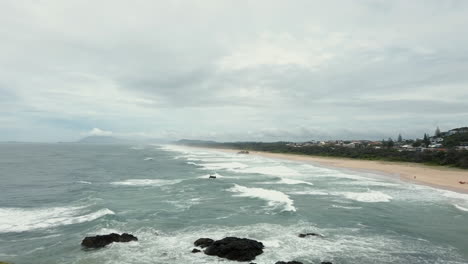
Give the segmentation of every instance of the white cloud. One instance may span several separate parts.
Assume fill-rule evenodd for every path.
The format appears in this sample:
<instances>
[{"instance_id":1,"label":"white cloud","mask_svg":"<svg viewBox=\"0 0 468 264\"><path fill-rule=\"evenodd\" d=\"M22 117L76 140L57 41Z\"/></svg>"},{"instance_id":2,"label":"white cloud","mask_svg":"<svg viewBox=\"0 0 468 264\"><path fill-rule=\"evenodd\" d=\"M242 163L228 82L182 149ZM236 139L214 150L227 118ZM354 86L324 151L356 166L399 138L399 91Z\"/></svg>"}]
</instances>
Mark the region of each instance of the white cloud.
<instances>
[{"instance_id":1,"label":"white cloud","mask_svg":"<svg viewBox=\"0 0 468 264\"><path fill-rule=\"evenodd\" d=\"M266 67L275 66L292 66L308 68L310 70L314 70L333 58L335 56L331 51L325 50L324 39L312 39L308 36L304 38L297 38L290 34L286 33L277 34L271 33L262 33L255 41L243 44L238 47L233 47L229 55L222 58L218 63L219 67L223 70L238 70L266 66ZM334 38L330 41L337 41Z\"/></svg>"},{"instance_id":2,"label":"white cloud","mask_svg":"<svg viewBox=\"0 0 468 264\"><path fill-rule=\"evenodd\" d=\"M94 128L85 134L88 134L86 135L97 136L109 136L113 134L112 131L108 131L102 130L98 128Z\"/></svg>"}]
</instances>

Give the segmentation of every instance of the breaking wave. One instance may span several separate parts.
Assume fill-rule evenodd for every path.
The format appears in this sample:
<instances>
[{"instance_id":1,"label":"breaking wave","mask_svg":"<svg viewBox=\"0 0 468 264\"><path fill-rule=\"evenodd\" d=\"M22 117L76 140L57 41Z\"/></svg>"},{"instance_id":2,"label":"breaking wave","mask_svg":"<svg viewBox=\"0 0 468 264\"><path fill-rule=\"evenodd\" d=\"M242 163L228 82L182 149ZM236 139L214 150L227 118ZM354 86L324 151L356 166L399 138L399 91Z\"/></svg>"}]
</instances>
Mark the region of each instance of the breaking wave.
<instances>
[{"instance_id":1,"label":"breaking wave","mask_svg":"<svg viewBox=\"0 0 468 264\"><path fill-rule=\"evenodd\" d=\"M280 176L300 176L301 174L297 171L291 168L284 166L270 166L266 167L253 167L237 170L235 170L235 172L246 173L254 173L267 175Z\"/></svg>"},{"instance_id":2,"label":"breaking wave","mask_svg":"<svg viewBox=\"0 0 468 264\"><path fill-rule=\"evenodd\" d=\"M129 186L158 186L171 185L176 184L181 182L183 180L172 180L152 179L131 179L127 180L114 182L110 183L114 185Z\"/></svg>"},{"instance_id":3,"label":"breaking wave","mask_svg":"<svg viewBox=\"0 0 468 264\"><path fill-rule=\"evenodd\" d=\"M390 196L384 193L377 191L369 191L367 192L347 192L337 193L348 199L355 200L355 201L372 203L375 202L390 202L393 198Z\"/></svg>"},{"instance_id":4,"label":"breaking wave","mask_svg":"<svg viewBox=\"0 0 468 264\"><path fill-rule=\"evenodd\" d=\"M458 209L462 211L468 212L468 208L466 208L456 204L453 205Z\"/></svg>"},{"instance_id":5,"label":"breaking wave","mask_svg":"<svg viewBox=\"0 0 468 264\"><path fill-rule=\"evenodd\" d=\"M279 191L260 188L251 188L235 184L232 188L228 189L228 191L233 192L238 194L234 196L245 197L258 198L267 201L269 206L275 207L282 206L284 211L297 211L293 204L294 202L289 196L284 193Z\"/></svg>"},{"instance_id":6,"label":"breaking wave","mask_svg":"<svg viewBox=\"0 0 468 264\"><path fill-rule=\"evenodd\" d=\"M31 209L21 208L0 208L0 233L13 232L23 232L38 229L50 228L58 226L74 224L92 221L106 215L112 215L116 213L106 208L94 212L83 214L85 207L55 207L53 208L35 208Z\"/></svg>"}]
</instances>

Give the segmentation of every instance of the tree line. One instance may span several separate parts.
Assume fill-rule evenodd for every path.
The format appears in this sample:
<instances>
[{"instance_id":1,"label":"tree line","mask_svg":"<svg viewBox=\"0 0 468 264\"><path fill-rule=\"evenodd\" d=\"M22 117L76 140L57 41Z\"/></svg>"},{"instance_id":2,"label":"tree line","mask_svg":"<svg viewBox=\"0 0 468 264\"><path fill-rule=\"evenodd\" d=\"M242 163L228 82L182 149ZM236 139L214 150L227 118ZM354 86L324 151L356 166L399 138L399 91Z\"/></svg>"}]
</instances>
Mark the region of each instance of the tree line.
<instances>
[{"instance_id":1,"label":"tree line","mask_svg":"<svg viewBox=\"0 0 468 264\"><path fill-rule=\"evenodd\" d=\"M352 148L337 146L332 146L326 145L322 146L316 145L296 147L288 144L288 142L224 142L226 143L196 141L192 142L188 140L178 142L181 144L195 146L215 148L225 148L254 151L261 151L277 153L284 153L310 155L328 157L338 157L358 159L373 160L395 161L402 162L413 162L434 165L439 165L456 167L468 169L468 150L463 150L459 151L452 148L445 151L403 151L389 147L379 149L362 147Z\"/></svg>"}]
</instances>

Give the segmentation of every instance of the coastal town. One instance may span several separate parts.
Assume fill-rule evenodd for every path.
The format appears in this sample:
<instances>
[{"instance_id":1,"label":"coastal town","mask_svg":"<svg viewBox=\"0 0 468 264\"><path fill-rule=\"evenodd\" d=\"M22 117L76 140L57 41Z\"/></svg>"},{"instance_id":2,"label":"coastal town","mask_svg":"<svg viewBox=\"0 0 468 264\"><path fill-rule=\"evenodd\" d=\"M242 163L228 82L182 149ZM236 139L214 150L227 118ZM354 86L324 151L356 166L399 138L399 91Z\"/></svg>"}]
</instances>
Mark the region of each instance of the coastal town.
<instances>
[{"instance_id":1,"label":"coastal town","mask_svg":"<svg viewBox=\"0 0 468 264\"><path fill-rule=\"evenodd\" d=\"M417 152L428 151L442 151L446 152L450 149L461 150L459 151L468 150L468 127L461 127L442 132L437 128L435 132L432 136L425 134L422 138L414 139L403 139L400 133L395 141L391 138L378 141L368 140L332 140L324 141L314 140L303 142L291 142L286 144L287 146L297 148L316 146L341 147L350 148L371 148L375 149L390 148L400 151L413 151Z\"/></svg>"},{"instance_id":2,"label":"coastal town","mask_svg":"<svg viewBox=\"0 0 468 264\"><path fill-rule=\"evenodd\" d=\"M397 135L397 140L390 138L378 141L374 140L311 140L303 142L280 141L274 142L222 142L195 140L179 140L176 144L191 146L240 150L245 152L249 151L260 151L276 153L296 154L313 156L336 157L366 160L378 160L421 163L432 165L438 165L468 169L468 127L461 127L442 132L437 126L434 133L430 134L425 133L421 138L411 139L404 139L401 134Z\"/></svg>"}]
</instances>

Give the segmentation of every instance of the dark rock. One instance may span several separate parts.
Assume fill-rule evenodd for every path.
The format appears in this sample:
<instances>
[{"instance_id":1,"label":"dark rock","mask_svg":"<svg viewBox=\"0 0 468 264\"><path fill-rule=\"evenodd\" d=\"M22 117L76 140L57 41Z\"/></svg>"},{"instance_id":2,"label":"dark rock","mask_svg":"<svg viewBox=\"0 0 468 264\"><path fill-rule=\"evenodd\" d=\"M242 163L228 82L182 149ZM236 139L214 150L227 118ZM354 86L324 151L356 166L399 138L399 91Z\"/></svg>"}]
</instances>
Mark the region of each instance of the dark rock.
<instances>
[{"instance_id":1,"label":"dark rock","mask_svg":"<svg viewBox=\"0 0 468 264\"><path fill-rule=\"evenodd\" d=\"M194 248L192 251L192 253L196 253L201 252L201 250Z\"/></svg>"},{"instance_id":2,"label":"dark rock","mask_svg":"<svg viewBox=\"0 0 468 264\"><path fill-rule=\"evenodd\" d=\"M309 236L314 236L323 237L323 235L316 233L302 233L298 235L299 237L303 238Z\"/></svg>"},{"instance_id":3,"label":"dark rock","mask_svg":"<svg viewBox=\"0 0 468 264\"><path fill-rule=\"evenodd\" d=\"M204 248L209 246L213 244L214 240L209 238L200 238L194 242L194 245L198 247Z\"/></svg>"},{"instance_id":4,"label":"dark rock","mask_svg":"<svg viewBox=\"0 0 468 264\"><path fill-rule=\"evenodd\" d=\"M137 237L136 237L132 235L127 233L124 233L120 236L119 241L114 241L117 242L123 242L138 241Z\"/></svg>"},{"instance_id":5,"label":"dark rock","mask_svg":"<svg viewBox=\"0 0 468 264\"><path fill-rule=\"evenodd\" d=\"M81 245L87 248L98 248L105 247L105 246L114 242L123 242L138 241L137 237L134 236L130 234L124 233L121 235L114 233L107 235L100 235L89 237L84 237L86 238L82 241Z\"/></svg>"},{"instance_id":6,"label":"dark rock","mask_svg":"<svg viewBox=\"0 0 468 264\"><path fill-rule=\"evenodd\" d=\"M321 262L321 264L332 264L332 262L324 261L325 262Z\"/></svg>"},{"instance_id":7,"label":"dark rock","mask_svg":"<svg viewBox=\"0 0 468 264\"><path fill-rule=\"evenodd\" d=\"M301 262L295 261L283 262L285 261L281 261L274 263L277 264L304 264Z\"/></svg>"},{"instance_id":8,"label":"dark rock","mask_svg":"<svg viewBox=\"0 0 468 264\"><path fill-rule=\"evenodd\" d=\"M256 256L262 254L264 247L262 243L254 240L243 238L227 237L216 241L204 251L205 254L210 255L215 255L222 258L226 258L230 260L245 261L249 261L254 260Z\"/></svg>"},{"instance_id":9,"label":"dark rock","mask_svg":"<svg viewBox=\"0 0 468 264\"><path fill-rule=\"evenodd\" d=\"M209 179L216 179L216 176L212 175L211 176L210 174Z\"/></svg>"}]
</instances>

